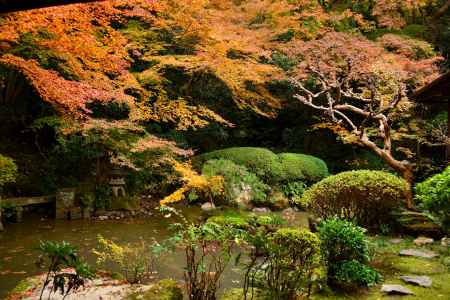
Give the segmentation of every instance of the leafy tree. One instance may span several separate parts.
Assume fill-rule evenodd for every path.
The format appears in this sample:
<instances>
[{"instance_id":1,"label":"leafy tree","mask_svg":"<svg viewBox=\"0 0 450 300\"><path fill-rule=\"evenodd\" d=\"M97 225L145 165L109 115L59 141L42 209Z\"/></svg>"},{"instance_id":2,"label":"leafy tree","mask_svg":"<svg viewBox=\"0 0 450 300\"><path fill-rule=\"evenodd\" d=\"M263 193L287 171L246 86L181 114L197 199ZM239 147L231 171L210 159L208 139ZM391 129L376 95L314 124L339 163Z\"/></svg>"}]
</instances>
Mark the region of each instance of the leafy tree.
<instances>
[{"instance_id":1,"label":"leafy tree","mask_svg":"<svg viewBox=\"0 0 450 300\"><path fill-rule=\"evenodd\" d=\"M427 75L434 72L433 66L426 60L414 62L404 57L395 63L389 62L384 50L378 46L358 38L342 34L333 33L326 36L321 40L303 44L294 53L307 53L303 64L299 69L298 79L292 79L292 83L299 89L299 93L293 97L302 103L322 113L327 122L322 123L322 126L332 129L346 142L365 147L384 160L384 162L400 174L410 185L413 181L413 165L410 161L397 159L394 153L393 128L396 121L400 122L407 117L408 110L412 106L406 95L408 80L416 80L416 85L423 81ZM410 190L406 195L406 203L408 207L412 207L412 194ZM412 64L423 65L422 69L413 72L409 71ZM409 83L410 89L414 83Z\"/></svg>"}]
</instances>

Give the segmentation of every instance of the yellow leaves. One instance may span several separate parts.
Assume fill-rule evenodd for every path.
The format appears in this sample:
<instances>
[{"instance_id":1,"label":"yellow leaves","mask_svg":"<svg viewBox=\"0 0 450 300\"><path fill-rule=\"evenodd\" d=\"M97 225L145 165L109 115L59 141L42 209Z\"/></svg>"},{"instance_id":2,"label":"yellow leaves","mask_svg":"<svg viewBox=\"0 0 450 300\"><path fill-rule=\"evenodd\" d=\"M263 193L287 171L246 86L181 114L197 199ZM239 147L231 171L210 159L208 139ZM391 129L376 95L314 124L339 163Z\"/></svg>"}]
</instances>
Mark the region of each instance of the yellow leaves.
<instances>
[{"instance_id":1,"label":"yellow leaves","mask_svg":"<svg viewBox=\"0 0 450 300\"><path fill-rule=\"evenodd\" d=\"M207 176L200 175L187 163L180 163L176 161L172 161L174 169L182 176L182 180L185 185L159 202L163 206L169 204L179 202L185 199L185 194L190 191L194 191L197 192L203 196L208 200L212 202L213 197L223 195L224 191L224 178L221 176L205 177Z\"/></svg>"},{"instance_id":2,"label":"yellow leaves","mask_svg":"<svg viewBox=\"0 0 450 300\"><path fill-rule=\"evenodd\" d=\"M177 190L173 193L166 197L162 200L160 201L160 205L162 206L166 206L166 205L179 202L185 199L185 194L188 190L188 189L183 187Z\"/></svg>"},{"instance_id":3,"label":"yellow leaves","mask_svg":"<svg viewBox=\"0 0 450 300\"><path fill-rule=\"evenodd\" d=\"M113 240L108 240L103 237L104 236L99 235L98 238L99 247L103 249L103 251L99 250L93 249L93 253L97 256L97 263L101 264L110 259L112 259L117 262L122 261L124 260L126 251L127 252L129 252L129 248L127 251L127 248L120 246L112 241Z\"/></svg>"}]
</instances>

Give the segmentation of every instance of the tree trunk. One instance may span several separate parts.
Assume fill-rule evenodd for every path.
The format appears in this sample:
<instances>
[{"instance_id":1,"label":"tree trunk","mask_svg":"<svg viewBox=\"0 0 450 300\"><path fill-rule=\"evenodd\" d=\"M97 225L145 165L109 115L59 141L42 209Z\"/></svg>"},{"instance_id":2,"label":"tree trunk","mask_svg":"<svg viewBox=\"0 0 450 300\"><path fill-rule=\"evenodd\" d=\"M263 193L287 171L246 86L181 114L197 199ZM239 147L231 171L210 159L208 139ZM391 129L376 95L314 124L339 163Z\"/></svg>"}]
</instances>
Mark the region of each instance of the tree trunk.
<instances>
[{"instance_id":1,"label":"tree trunk","mask_svg":"<svg viewBox=\"0 0 450 300\"><path fill-rule=\"evenodd\" d=\"M412 168L412 166L407 163L399 161L395 159L390 155L386 155L386 157L382 157L389 166L391 167L401 175L404 180L408 183L408 188L404 195L405 197L405 202L406 208L410 209L414 209L412 188L414 180L414 176Z\"/></svg>"},{"instance_id":2,"label":"tree trunk","mask_svg":"<svg viewBox=\"0 0 450 300\"><path fill-rule=\"evenodd\" d=\"M412 187L414 180L414 176L413 172L412 165L407 162L399 161L395 159L389 151L384 150L380 148L374 143L370 141L364 136L361 139L361 141L364 146L372 151L385 161L386 165L387 164L402 176L402 177L408 184L408 188L405 194L405 202L406 208L410 209L414 209L413 200Z\"/></svg>"},{"instance_id":3,"label":"tree trunk","mask_svg":"<svg viewBox=\"0 0 450 300\"><path fill-rule=\"evenodd\" d=\"M0 197L0 232L4 230L4 228L2 222L2 210L1 199L1 195Z\"/></svg>"},{"instance_id":4,"label":"tree trunk","mask_svg":"<svg viewBox=\"0 0 450 300\"><path fill-rule=\"evenodd\" d=\"M450 0L449 0L434 14L433 19L435 21L442 17L450 7Z\"/></svg>"}]
</instances>

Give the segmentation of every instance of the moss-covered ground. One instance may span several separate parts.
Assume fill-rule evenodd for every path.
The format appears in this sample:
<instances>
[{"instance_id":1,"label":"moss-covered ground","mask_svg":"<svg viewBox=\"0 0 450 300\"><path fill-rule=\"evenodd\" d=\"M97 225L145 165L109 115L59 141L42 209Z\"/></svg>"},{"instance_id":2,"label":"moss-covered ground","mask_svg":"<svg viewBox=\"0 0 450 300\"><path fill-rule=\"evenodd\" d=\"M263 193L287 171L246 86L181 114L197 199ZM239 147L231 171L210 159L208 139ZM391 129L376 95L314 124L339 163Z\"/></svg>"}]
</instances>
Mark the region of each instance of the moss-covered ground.
<instances>
[{"instance_id":1,"label":"moss-covered ground","mask_svg":"<svg viewBox=\"0 0 450 300\"><path fill-rule=\"evenodd\" d=\"M424 246L416 246L413 242L413 238L407 237L401 242L396 244L389 241L393 238L380 236L370 238L374 247L374 256L372 264L384 277L383 283L388 284L400 284L413 291L415 295L405 296L397 296L385 295L380 292L381 284L375 286L365 290L361 290L353 293L341 293L331 292L313 295L312 299L319 300L330 300L353 299L364 300L387 299L397 299L408 300L412 299L429 300L450 299L450 266L448 264L450 253L450 247L442 246L438 240L432 244ZM426 288L404 283L399 277L402 275L424 275L429 276L432 280L432 288ZM409 248L424 250L431 250L439 254L439 257L432 259L426 259L420 258L399 256L399 250Z\"/></svg>"}]
</instances>

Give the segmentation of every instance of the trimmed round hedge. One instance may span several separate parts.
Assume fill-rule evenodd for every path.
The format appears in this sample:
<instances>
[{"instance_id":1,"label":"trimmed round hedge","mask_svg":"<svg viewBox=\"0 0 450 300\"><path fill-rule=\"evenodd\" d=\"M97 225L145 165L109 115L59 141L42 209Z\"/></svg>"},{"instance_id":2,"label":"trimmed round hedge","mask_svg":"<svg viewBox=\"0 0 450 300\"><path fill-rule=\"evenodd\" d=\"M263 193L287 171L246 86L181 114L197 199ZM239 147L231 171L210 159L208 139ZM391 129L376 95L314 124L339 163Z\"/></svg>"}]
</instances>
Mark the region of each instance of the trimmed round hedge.
<instances>
[{"instance_id":1,"label":"trimmed round hedge","mask_svg":"<svg viewBox=\"0 0 450 300\"><path fill-rule=\"evenodd\" d=\"M306 204L315 215L322 218L337 217L354 221L359 225L371 229L379 229L381 225L393 224L391 214L396 209L402 206L405 193L408 189L408 185L406 181L392 174L381 171L357 170L359 171L353 171L343 172L333 176L330 176L315 184L303 194L301 201L304 205Z\"/></svg>"},{"instance_id":2,"label":"trimmed round hedge","mask_svg":"<svg viewBox=\"0 0 450 300\"><path fill-rule=\"evenodd\" d=\"M200 155L193 159L194 166L198 169L201 169L202 165L206 162L213 159L224 159L229 160L239 165L244 166L251 172L255 174L267 183L275 183L284 182L303 181L309 183L314 183L328 176L328 169L324 161L313 156L293 153L286 153L276 154L269 150L264 148L248 147L234 147L232 148L222 149Z\"/></svg>"},{"instance_id":3,"label":"trimmed round hedge","mask_svg":"<svg viewBox=\"0 0 450 300\"><path fill-rule=\"evenodd\" d=\"M302 180L310 183L319 181L328 176L329 174L328 169L326 163L322 160L316 157L309 155L293 153L282 153L278 155L282 168L283 175L286 180L290 182L294 180Z\"/></svg>"},{"instance_id":4,"label":"trimmed round hedge","mask_svg":"<svg viewBox=\"0 0 450 300\"><path fill-rule=\"evenodd\" d=\"M229 160L239 165L244 166L252 173L256 174L259 178L269 179L273 176L279 177L282 171L277 155L265 148L243 147L232 147L234 148L229 148L218 150L203 154L194 158L193 162L196 167L200 167L207 161L214 159L222 159Z\"/></svg>"}]
</instances>

